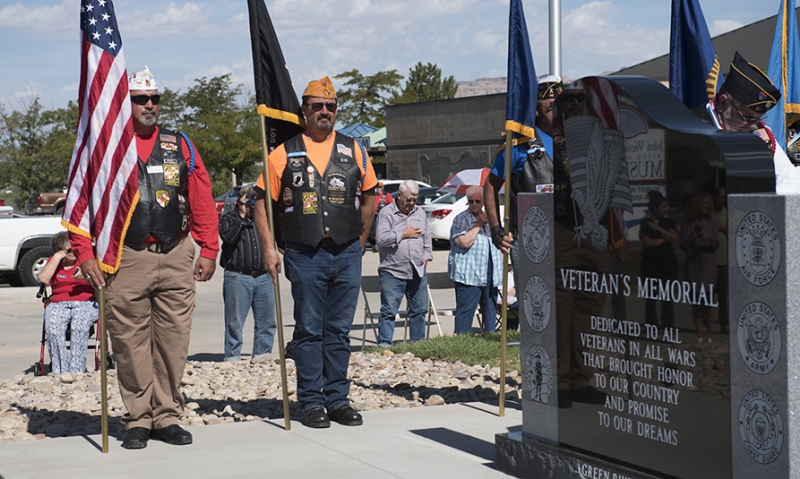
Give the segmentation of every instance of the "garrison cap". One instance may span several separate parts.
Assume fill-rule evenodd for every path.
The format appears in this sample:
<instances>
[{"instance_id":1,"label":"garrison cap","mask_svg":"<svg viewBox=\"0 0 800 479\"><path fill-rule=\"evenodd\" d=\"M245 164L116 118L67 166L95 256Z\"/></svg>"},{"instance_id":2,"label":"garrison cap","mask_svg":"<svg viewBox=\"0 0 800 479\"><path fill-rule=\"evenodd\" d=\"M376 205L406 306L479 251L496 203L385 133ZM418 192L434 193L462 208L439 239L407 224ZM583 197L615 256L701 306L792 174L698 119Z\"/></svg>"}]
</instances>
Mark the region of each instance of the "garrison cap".
<instances>
[{"instance_id":1,"label":"garrison cap","mask_svg":"<svg viewBox=\"0 0 800 479\"><path fill-rule=\"evenodd\" d=\"M765 74L756 66L746 61L739 52L736 53L729 72L722 87L753 111L763 114L776 105L781 96L779 91Z\"/></svg>"},{"instance_id":2,"label":"garrison cap","mask_svg":"<svg viewBox=\"0 0 800 479\"><path fill-rule=\"evenodd\" d=\"M337 97L331 81L329 77L326 76L318 80L314 80L309 83L302 95L302 97L316 97L326 99L336 99Z\"/></svg>"},{"instance_id":3,"label":"garrison cap","mask_svg":"<svg viewBox=\"0 0 800 479\"><path fill-rule=\"evenodd\" d=\"M548 75L539 80L538 85L538 94L537 96L538 100L555 99L560 94L563 89L563 84L561 78L555 75Z\"/></svg>"}]
</instances>

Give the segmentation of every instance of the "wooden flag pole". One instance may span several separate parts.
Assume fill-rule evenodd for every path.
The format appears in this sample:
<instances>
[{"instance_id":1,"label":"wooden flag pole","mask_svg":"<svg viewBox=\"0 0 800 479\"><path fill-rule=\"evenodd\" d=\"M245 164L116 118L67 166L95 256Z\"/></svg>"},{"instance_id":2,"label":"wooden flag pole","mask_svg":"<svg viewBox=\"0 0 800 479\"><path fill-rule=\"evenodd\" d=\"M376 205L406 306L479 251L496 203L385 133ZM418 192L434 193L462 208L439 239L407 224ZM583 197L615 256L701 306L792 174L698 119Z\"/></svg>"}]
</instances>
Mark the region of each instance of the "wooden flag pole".
<instances>
[{"instance_id":1,"label":"wooden flag pole","mask_svg":"<svg viewBox=\"0 0 800 479\"><path fill-rule=\"evenodd\" d=\"M503 292L502 296L501 319L500 383L499 394L499 409L498 413L500 417L504 417L505 409L506 362L507 324L507 305L508 283L508 266L509 262L508 253L503 253L502 284ZM513 132L506 129L505 170L504 213L503 215L504 233L507 236L510 230L510 223L509 219L510 209L510 179L511 158L513 146Z\"/></svg>"},{"instance_id":2,"label":"wooden flag pole","mask_svg":"<svg viewBox=\"0 0 800 479\"><path fill-rule=\"evenodd\" d=\"M107 358L106 354L107 348L107 337L105 315L105 289L96 290L99 312L99 333L101 337L100 347L101 351L98 356L100 361L101 383L100 387L101 391L101 424L102 446L102 453L108 453L109 448L108 443L108 409L107 376Z\"/></svg>"},{"instance_id":3,"label":"wooden flag pole","mask_svg":"<svg viewBox=\"0 0 800 479\"><path fill-rule=\"evenodd\" d=\"M291 428L288 386L283 328L279 276L278 274L274 282L275 308L281 375L281 380L285 428L288 432ZM264 115L259 114L261 134L263 158L264 165L263 172L265 187L265 208L267 212L269 229L272 234L274 242L275 234L273 212L271 205L271 196L270 183L268 175L268 151L266 135L266 124Z\"/></svg>"}]
</instances>

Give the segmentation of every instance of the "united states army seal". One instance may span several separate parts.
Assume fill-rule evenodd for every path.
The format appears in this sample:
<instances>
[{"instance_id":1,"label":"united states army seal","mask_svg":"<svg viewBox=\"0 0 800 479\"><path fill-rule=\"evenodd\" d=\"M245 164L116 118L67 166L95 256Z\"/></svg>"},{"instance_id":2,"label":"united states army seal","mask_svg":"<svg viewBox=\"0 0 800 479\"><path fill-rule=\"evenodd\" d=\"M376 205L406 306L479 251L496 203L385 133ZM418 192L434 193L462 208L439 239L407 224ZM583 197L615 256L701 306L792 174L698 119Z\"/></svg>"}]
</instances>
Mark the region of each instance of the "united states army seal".
<instances>
[{"instance_id":1,"label":"united states army seal","mask_svg":"<svg viewBox=\"0 0 800 479\"><path fill-rule=\"evenodd\" d=\"M541 263L546 257L549 251L550 239L550 226L547 220L544 210L538 206L532 206L525 214L521 231L523 246L529 258L535 263Z\"/></svg>"},{"instance_id":2,"label":"united states army seal","mask_svg":"<svg viewBox=\"0 0 800 479\"><path fill-rule=\"evenodd\" d=\"M544 280L538 276L533 276L528 281L525 287L523 299L523 305L528 324L536 332L543 332L549 323L551 312L551 304L550 293Z\"/></svg>"},{"instance_id":3,"label":"united states army seal","mask_svg":"<svg viewBox=\"0 0 800 479\"><path fill-rule=\"evenodd\" d=\"M552 390L552 386L553 374L550 359L545 349L538 345L533 345L529 350L525 362L525 381L530 400L547 404L549 396Z\"/></svg>"},{"instance_id":4,"label":"united states army seal","mask_svg":"<svg viewBox=\"0 0 800 479\"><path fill-rule=\"evenodd\" d=\"M759 302L752 302L745 306L737 323L738 329L737 333L739 350L742 358L749 369L758 374L766 374L773 370L777 364L781 351L782 346L781 335L776 315L766 304Z\"/></svg>"},{"instance_id":5,"label":"united states army seal","mask_svg":"<svg viewBox=\"0 0 800 479\"><path fill-rule=\"evenodd\" d=\"M736 237L736 252L738 268L748 282L756 286L762 286L768 284L775 276L780 265L781 249L778 232L776 226L766 214L759 212L753 212L744 217L737 228Z\"/></svg>"},{"instance_id":6,"label":"united states army seal","mask_svg":"<svg viewBox=\"0 0 800 479\"><path fill-rule=\"evenodd\" d=\"M748 454L757 462L761 464L769 464L777 458L781 451L784 438L783 433L783 427L781 415L776 403L769 394L761 390L752 390L743 399L739 409L739 432L744 447Z\"/></svg>"}]
</instances>

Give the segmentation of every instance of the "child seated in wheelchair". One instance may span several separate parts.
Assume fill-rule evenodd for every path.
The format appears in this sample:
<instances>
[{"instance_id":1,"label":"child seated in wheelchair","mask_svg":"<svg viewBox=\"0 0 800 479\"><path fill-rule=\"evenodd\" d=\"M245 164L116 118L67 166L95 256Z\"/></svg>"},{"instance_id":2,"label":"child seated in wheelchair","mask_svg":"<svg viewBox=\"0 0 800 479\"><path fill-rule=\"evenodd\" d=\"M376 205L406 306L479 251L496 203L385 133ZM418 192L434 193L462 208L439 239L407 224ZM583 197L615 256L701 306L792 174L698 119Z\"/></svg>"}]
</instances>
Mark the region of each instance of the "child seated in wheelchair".
<instances>
[{"instance_id":1,"label":"child seated in wheelchair","mask_svg":"<svg viewBox=\"0 0 800 479\"><path fill-rule=\"evenodd\" d=\"M54 253L38 276L38 281L51 288L51 295L45 306L44 318L48 349L54 375L66 372L83 373L86 369L86 355L91 328L98 318L98 305L95 299L94 290L84 278L71 248L66 230L52 236L51 245ZM70 326L70 346L68 351L66 333Z\"/></svg>"}]
</instances>

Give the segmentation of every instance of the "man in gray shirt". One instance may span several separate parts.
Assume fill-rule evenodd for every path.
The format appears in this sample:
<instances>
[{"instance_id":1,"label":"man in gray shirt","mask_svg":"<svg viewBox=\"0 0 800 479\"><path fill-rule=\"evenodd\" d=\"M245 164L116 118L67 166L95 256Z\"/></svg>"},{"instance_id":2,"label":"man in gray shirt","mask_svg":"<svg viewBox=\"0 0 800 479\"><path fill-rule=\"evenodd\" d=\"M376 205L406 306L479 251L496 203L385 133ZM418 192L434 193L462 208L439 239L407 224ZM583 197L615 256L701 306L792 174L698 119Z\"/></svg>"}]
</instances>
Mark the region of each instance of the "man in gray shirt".
<instances>
[{"instance_id":1,"label":"man in gray shirt","mask_svg":"<svg viewBox=\"0 0 800 479\"><path fill-rule=\"evenodd\" d=\"M376 230L376 242L379 250L380 262L378 270L381 283L381 303L378 345L382 347L391 347L394 333L396 315L403 296L407 298L411 341L423 340L425 333L425 316L428 310L426 266L428 261L432 260L432 245L425 212L415 204L420 190L418 184L410 179L400 185L397 200L383 208L378 215Z\"/></svg>"}]
</instances>

